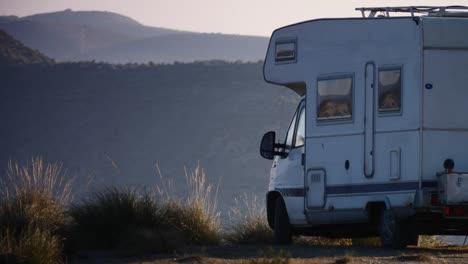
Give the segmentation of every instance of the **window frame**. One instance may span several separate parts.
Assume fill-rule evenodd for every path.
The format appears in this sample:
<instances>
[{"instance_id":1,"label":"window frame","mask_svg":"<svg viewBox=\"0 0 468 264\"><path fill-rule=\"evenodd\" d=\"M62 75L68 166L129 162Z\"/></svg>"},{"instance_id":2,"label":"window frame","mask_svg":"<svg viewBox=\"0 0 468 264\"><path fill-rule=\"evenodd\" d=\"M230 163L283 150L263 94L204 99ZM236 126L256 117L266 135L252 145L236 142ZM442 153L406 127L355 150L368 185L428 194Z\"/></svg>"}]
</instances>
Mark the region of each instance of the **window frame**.
<instances>
[{"instance_id":1,"label":"window frame","mask_svg":"<svg viewBox=\"0 0 468 264\"><path fill-rule=\"evenodd\" d=\"M354 73L340 73L338 74L330 74L318 76L316 82L316 109L315 119L317 126L328 125L347 124L354 123L355 115L355 75ZM351 78L351 118L338 118L324 119L320 119L318 115L319 113L320 102L320 98L318 86L318 81L323 81L343 79L348 79Z\"/></svg>"},{"instance_id":2,"label":"window frame","mask_svg":"<svg viewBox=\"0 0 468 264\"><path fill-rule=\"evenodd\" d=\"M385 65L377 68L377 84L378 84L376 97L377 101L376 103L377 105L376 110L379 118L380 117L401 116L403 113L403 96L403 90L404 70L403 65ZM381 89L380 82L380 77L379 75L381 71L390 71L393 70L400 70L400 107L398 111L381 111L380 108L380 93Z\"/></svg>"}]
</instances>

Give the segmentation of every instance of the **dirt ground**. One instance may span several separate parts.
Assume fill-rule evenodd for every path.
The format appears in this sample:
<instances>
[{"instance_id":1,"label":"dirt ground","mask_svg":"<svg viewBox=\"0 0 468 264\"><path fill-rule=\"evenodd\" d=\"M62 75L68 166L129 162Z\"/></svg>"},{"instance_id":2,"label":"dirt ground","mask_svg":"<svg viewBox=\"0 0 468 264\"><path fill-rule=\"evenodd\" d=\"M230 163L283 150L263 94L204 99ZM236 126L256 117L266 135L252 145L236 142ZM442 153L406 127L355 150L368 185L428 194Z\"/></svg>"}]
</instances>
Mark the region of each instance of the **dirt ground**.
<instances>
[{"instance_id":1,"label":"dirt ground","mask_svg":"<svg viewBox=\"0 0 468 264\"><path fill-rule=\"evenodd\" d=\"M409 264L412 263L468 263L468 247L459 247L449 246L430 248L411 247L403 250L384 249L375 247L311 246L300 246L296 245L288 246L229 246L188 248L183 251L167 255L123 256L116 252L85 252L77 254L67 261L69 263L76 263L80 264L89 263L138 264L137 263L145 264L180 263L206 263L210 264L225 263L259 264L262 263L288 263L292 264L313 263L323 264L328 263L401 263ZM283 260L289 255L289 262L274 262L274 260ZM283 252L282 258L279 257L281 249Z\"/></svg>"}]
</instances>

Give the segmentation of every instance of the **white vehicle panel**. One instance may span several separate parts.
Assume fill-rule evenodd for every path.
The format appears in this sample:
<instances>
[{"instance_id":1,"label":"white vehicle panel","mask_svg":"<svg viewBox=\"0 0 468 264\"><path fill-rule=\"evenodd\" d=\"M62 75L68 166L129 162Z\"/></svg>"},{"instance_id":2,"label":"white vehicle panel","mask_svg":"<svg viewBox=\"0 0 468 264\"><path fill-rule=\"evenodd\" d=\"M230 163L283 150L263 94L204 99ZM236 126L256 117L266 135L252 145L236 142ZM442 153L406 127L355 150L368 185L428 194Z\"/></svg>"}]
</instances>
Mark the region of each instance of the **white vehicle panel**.
<instances>
[{"instance_id":1,"label":"white vehicle panel","mask_svg":"<svg viewBox=\"0 0 468 264\"><path fill-rule=\"evenodd\" d=\"M308 21L278 29L272 35L264 66L264 77L267 82L283 85L306 97L305 147L298 151L292 150L288 158L275 158L269 189L283 191L291 223L327 224L369 221L366 206L375 202L407 215L414 214L423 207L433 212L435 207L431 196L437 189L437 173L444 170L444 161L452 158L455 162L455 172L468 172L468 115L464 114L468 97L468 18L426 17L402 17L398 18L328 19ZM439 179L439 185L455 191L449 195L444 193L444 201L466 202L466 185L455 187L459 180L468 181L466 174L456 174L461 176L454 180L448 176ZM305 153L305 167L296 165L302 154ZM275 49L279 43L282 54Z\"/></svg>"}]
</instances>

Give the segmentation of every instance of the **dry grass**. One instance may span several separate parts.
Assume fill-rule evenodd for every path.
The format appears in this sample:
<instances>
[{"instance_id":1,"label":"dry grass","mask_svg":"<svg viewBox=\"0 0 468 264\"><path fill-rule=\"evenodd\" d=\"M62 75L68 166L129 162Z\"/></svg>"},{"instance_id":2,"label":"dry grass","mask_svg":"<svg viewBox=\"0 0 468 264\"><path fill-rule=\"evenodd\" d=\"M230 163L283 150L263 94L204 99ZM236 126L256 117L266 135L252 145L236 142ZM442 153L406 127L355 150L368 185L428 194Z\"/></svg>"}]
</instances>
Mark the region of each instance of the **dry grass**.
<instances>
[{"instance_id":1,"label":"dry grass","mask_svg":"<svg viewBox=\"0 0 468 264\"><path fill-rule=\"evenodd\" d=\"M206 245L215 245L220 243L221 239L220 214L217 207L217 198L220 181L215 185L206 182L206 176L204 171L198 164L192 173L188 173L185 169L186 186L188 191L188 197L180 197L171 187L172 185L170 181L165 181L162 177L162 175L158 167L158 172L161 179L161 185L158 189L158 196L162 201L164 208L164 215L166 223L177 228L177 230L181 231L191 244Z\"/></svg>"},{"instance_id":2,"label":"dry grass","mask_svg":"<svg viewBox=\"0 0 468 264\"><path fill-rule=\"evenodd\" d=\"M189 195L183 198L177 196L163 183L163 188L158 188L158 192L151 193L119 188L114 188L96 192L80 204L73 207L71 213L76 222L76 226L74 234L78 248L89 249L116 249L127 254L137 254L147 252L166 252L189 245L214 245L219 243L221 239L219 220L219 215L217 211L215 198L212 194L212 185L207 184L205 175L198 165L192 174L186 174L187 184Z\"/></svg>"},{"instance_id":3,"label":"dry grass","mask_svg":"<svg viewBox=\"0 0 468 264\"><path fill-rule=\"evenodd\" d=\"M130 251L138 249L151 251L149 247L154 247L156 251L160 251L167 250L166 245L163 240L164 236L159 235L164 230L166 230L160 210L153 196L147 193L140 193L134 190L113 188L93 193L90 197L72 208L71 214L76 223L73 234L75 246L80 249L117 249L121 248Z\"/></svg>"},{"instance_id":4,"label":"dry grass","mask_svg":"<svg viewBox=\"0 0 468 264\"><path fill-rule=\"evenodd\" d=\"M30 161L23 165L10 161L7 168L6 179L0 181L0 228L8 227L9 229L16 230L31 226L49 230L55 231L67 223L69 219L66 214L65 210L72 200L71 189L72 179L66 177L66 173L62 173L62 165L55 163L47 163L39 158L34 158Z\"/></svg>"},{"instance_id":5,"label":"dry grass","mask_svg":"<svg viewBox=\"0 0 468 264\"><path fill-rule=\"evenodd\" d=\"M225 238L230 242L238 244L271 244L274 240L273 232L267 223L266 216L266 210L264 204L259 201L255 196L250 200L245 193L240 200L236 199L236 206L230 210L230 218L231 224Z\"/></svg>"},{"instance_id":6,"label":"dry grass","mask_svg":"<svg viewBox=\"0 0 468 264\"><path fill-rule=\"evenodd\" d=\"M423 254L417 254L413 255L403 254L402 255L397 257L398 260L401 261L415 261L427 263L431 263L434 261L434 257L426 253L421 253Z\"/></svg>"},{"instance_id":7,"label":"dry grass","mask_svg":"<svg viewBox=\"0 0 468 264\"><path fill-rule=\"evenodd\" d=\"M298 245L313 246L353 246L352 239L346 238L334 238L320 237L300 236L301 237L294 238L293 242Z\"/></svg>"},{"instance_id":8,"label":"dry grass","mask_svg":"<svg viewBox=\"0 0 468 264\"><path fill-rule=\"evenodd\" d=\"M367 237L365 238L353 238L352 241L352 245L354 246L373 247L381 247L381 241L379 237Z\"/></svg>"},{"instance_id":9,"label":"dry grass","mask_svg":"<svg viewBox=\"0 0 468 264\"><path fill-rule=\"evenodd\" d=\"M418 246L425 247L431 247L444 246L448 244L442 240L437 236L420 235L419 238Z\"/></svg>"},{"instance_id":10,"label":"dry grass","mask_svg":"<svg viewBox=\"0 0 468 264\"><path fill-rule=\"evenodd\" d=\"M290 253L285 251L281 249L277 252L271 247L270 246L266 253L262 251L260 251L260 257L258 258L248 260L239 262L242 264L289 264L291 260L292 257Z\"/></svg>"},{"instance_id":11,"label":"dry grass","mask_svg":"<svg viewBox=\"0 0 468 264\"><path fill-rule=\"evenodd\" d=\"M342 257L338 259L337 259L335 263L338 264L345 264L352 263L354 258L354 257L350 255L347 255Z\"/></svg>"},{"instance_id":12,"label":"dry grass","mask_svg":"<svg viewBox=\"0 0 468 264\"><path fill-rule=\"evenodd\" d=\"M54 235L49 231L38 228L29 228L24 230L23 230L18 234L14 234L6 230L3 234L2 240L0 240L1 255L9 255L14 256L18 263L50 264L57 263L62 263L62 258L63 240L60 236Z\"/></svg>"},{"instance_id":13,"label":"dry grass","mask_svg":"<svg viewBox=\"0 0 468 264\"><path fill-rule=\"evenodd\" d=\"M63 231L69 223L70 219L65 212L72 199L71 192L72 180L64 173L60 164L44 162L41 158L34 158L22 165L12 161L8 163L6 175L0 182L0 255L12 255L23 262L30 263L59 263L61 259L64 238Z\"/></svg>"}]
</instances>

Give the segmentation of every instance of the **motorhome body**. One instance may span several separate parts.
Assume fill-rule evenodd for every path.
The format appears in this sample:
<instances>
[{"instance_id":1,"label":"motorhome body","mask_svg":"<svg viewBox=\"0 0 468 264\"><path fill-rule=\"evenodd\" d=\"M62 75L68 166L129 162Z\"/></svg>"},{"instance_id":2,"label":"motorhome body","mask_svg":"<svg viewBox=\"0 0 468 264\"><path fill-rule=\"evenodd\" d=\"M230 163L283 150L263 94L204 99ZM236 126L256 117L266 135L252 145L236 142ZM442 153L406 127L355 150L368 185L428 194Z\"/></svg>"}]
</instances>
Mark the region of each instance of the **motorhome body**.
<instances>
[{"instance_id":1,"label":"motorhome body","mask_svg":"<svg viewBox=\"0 0 468 264\"><path fill-rule=\"evenodd\" d=\"M262 141L262 157L274 158L267 197L268 220L279 242L288 242L291 234L305 233L344 236L381 235L384 245L401 246L416 243L418 234L468 234L468 193L460 191L456 204L441 200L443 193L456 191L451 189L441 190L438 183L441 179L459 182L458 189L467 191L468 175L460 172L468 171L468 117L465 106L468 99L468 16L452 15L424 16L329 19L318 19L288 26L275 30L271 37L264 65L265 81L288 87L303 97L292 120L284 144L271 143L275 137L274 133L267 134ZM355 224L361 227L350 228Z\"/></svg>"}]
</instances>

